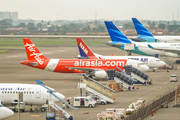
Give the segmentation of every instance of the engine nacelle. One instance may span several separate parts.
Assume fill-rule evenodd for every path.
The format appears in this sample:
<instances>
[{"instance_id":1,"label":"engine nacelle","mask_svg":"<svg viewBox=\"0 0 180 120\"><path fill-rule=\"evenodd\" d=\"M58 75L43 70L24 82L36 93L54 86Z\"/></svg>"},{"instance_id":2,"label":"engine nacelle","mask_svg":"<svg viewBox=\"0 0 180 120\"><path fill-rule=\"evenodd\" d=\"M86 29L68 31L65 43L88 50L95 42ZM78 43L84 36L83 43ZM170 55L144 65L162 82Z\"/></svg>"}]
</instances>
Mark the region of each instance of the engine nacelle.
<instances>
[{"instance_id":1,"label":"engine nacelle","mask_svg":"<svg viewBox=\"0 0 180 120\"><path fill-rule=\"evenodd\" d=\"M95 71L94 75L95 75L96 78L108 78L108 74L104 71Z\"/></svg>"}]
</instances>

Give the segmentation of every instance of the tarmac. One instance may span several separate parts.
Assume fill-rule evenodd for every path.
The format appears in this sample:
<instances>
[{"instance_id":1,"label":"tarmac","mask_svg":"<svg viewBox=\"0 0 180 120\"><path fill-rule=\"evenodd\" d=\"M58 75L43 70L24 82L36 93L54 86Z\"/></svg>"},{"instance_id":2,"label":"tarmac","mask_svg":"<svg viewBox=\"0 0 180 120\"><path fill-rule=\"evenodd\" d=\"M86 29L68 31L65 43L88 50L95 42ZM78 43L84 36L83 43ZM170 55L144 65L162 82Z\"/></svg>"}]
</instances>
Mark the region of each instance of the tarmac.
<instances>
[{"instance_id":1,"label":"tarmac","mask_svg":"<svg viewBox=\"0 0 180 120\"><path fill-rule=\"evenodd\" d=\"M26 53L24 48L19 48L13 47L15 48L5 48L9 50L4 53L0 53L0 83L17 83L36 84L34 80L40 80L48 86L54 88L58 92L65 95L66 99L72 97L79 95L79 89L75 87L77 87L77 83L79 83L81 76L72 74L55 73L41 70L22 65L21 66L20 61L24 60L28 60L27 59ZM97 120L97 114L103 111L107 108L127 108L128 104L136 101L139 99L144 99L146 104L147 103L157 98L174 89L176 85L180 84L180 78L178 82L169 82L170 75L175 74L179 75L180 69L180 64L177 67L178 70L171 70L168 72L164 69L161 70L159 69L154 72L151 70L144 73L148 74L153 81L153 84L145 86L143 85L138 85L139 89L136 89L132 91L125 90L122 92L114 93L115 99L113 104L98 105L94 108L79 108L78 110L68 109L67 110L74 118L74 120ZM39 47L39 49L47 58L70 59L77 58L75 57L79 54L77 46L67 47ZM169 108L160 108L154 116L148 116L145 120L170 120L168 119L178 120L180 117L180 108L170 107L174 105L173 101L169 104ZM127 53L123 51L116 48L111 47L104 45L96 46L98 45L94 45L90 47L92 51L98 54L107 55L111 55L113 54L118 56L122 55L123 57ZM20 118L23 120L45 120L46 112L42 112L34 109L37 106L33 106L33 113L29 113L29 106L26 106L26 111L20 114ZM18 113L16 113L11 117L6 120L13 120L18 119ZM108 84L108 81L103 80L101 83ZM89 114L84 114L84 112L89 112ZM83 94L87 91L83 90ZM8 107L10 105L4 105ZM0 48L0 49L4 49L4 48ZM60 105L63 103L59 103ZM66 81L66 83L63 82Z\"/></svg>"}]
</instances>

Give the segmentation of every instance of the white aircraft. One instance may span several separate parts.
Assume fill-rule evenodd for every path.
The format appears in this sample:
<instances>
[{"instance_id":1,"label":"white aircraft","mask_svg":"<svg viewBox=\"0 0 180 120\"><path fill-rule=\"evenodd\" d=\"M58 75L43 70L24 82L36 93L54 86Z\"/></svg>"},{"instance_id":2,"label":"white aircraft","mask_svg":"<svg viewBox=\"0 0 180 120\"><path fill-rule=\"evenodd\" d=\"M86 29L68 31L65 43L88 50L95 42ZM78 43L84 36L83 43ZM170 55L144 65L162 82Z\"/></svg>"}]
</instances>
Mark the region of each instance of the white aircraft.
<instances>
[{"instance_id":1,"label":"white aircraft","mask_svg":"<svg viewBox=\"0 0 180 120\"><path fill-rule=\"evenodd\" d=\"M136 37L132 38L133 41L146 42L180 42L180 36L154 36L146 29L147 28L143 26L136 18L132 18L132 20L133 22L138 35L138 37Z\"/></svg>"},{"instance_id":2,"label":"white aircraft","mask_svg":"<svg viewBox=\"0 0 180 120\"><path fill-rule=\"evenodd\" d=\"M59 100L53 96L51 96L48 90L43 87L39 85L31 84L24 84L8 83L1 83L0 86L0 99L4 105L7 104L9 105L10 103L15 101L16 99L17 101L17 93L19 92L23 92L23 103L24 101L26 105L30 104L35 105L42 105L46 103L47 102L45 101L50 99L55 102L58 102ZM57 92L54 92L54 94L60 98L63 99L65 98L65 96ZM47 88L54 90L52 91L56 91L55 90L49 87Z\"/></svg>"},{"instance_id":3,"label":"white aircraft","mask_svg":"<svg viewBox=\"0 0 180 120\"><path fill-rule=\"evenodd\" d=\"M119 48L122 50L126 50L133 53L142 55L151 56L157 54L161 56L165 56L174 57L180 58L180 43L163 43L157 42L159 43L151 42L134 42L128 39L113 23L109 21L106 21L105 24L107 28L112 41L108 41L108 43L105 43L108 45ZM134 49L130 50L124 49L128 46L134 47L132 48ZM180 63L180 60L177 60L176 63Z\"/></svg>"},{"instance_id":4,"label":"white aircraft","mask_svg":"<svg viewBox=\"0 0 180 120\"><path fill-rule=\"evenodd\" d=\"M3 119L7 118L15 114L14 113L12 110L11 110L5 107L1 104L1 100L0 103L0 120Z\"/></svg>"},{"instance_id":5,"label":"white aircraft","mask_svg":"<svg viewBox=\"0 0 180 120\"><path fill-rule=\"evenodd\" d=\"M94 53L90 50L90 49L84 42L81 38L77 38L77 42L79 50L80 55L78 55L78 58L85 59L96 59L94 58L103 59L130 59L134 60L141 61L141 62L137 64L141 64L143 63L149 67L149 68L153 68L153 71L156 71L154 70L162 66L166 65L166 63L157 58L153 57L143 56L105 56ZM131 64L138 69L139 67L135 65L133 64L135 64L134 61L132 63L128 63ZM149 69L144 70L146 69L140 69L143 71L147 71Z\"/></svg>"}]
</instances>

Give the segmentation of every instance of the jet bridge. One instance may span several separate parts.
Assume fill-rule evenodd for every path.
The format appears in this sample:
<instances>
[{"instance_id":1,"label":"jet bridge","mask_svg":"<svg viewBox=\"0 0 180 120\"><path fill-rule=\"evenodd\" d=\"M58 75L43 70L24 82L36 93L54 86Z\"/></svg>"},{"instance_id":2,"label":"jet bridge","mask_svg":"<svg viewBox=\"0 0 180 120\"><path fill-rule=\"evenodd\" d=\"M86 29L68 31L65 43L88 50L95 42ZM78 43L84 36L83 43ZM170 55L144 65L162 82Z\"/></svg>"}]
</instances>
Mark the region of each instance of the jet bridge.
<instances>
[{"instance_id":1,"label":"jet bridge","mask_svg":"<svg viewBox=\"0 0 180 120\"><path fill-rule=\"evenodd\" d=\"M77 109L79 108L75 108L68 104L66 103L68 102L66 102L54 94L53 91L46 86L45 86L43 82L39 80L36 80L36 82L39 86L40 85L48 90L50 94L62 102L68 106L73 109ZM54 109L59 111L63 113L61 114L64 114L64 118L65 116L67 120L70 119L68 120L73 120L73 118L67 111L63 110L64 109L54 103L52 103L52 100L50 106L54 108Z\"/></svg>"}]
</instances>

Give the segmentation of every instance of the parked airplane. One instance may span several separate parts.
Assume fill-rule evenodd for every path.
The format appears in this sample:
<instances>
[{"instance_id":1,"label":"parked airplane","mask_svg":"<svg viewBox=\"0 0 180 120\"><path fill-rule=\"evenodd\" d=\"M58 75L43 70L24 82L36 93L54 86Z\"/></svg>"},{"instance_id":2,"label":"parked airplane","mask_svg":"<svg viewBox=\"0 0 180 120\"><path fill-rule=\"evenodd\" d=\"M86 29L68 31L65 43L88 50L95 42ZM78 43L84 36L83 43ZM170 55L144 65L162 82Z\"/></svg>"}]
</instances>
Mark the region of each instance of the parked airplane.
<instances>
[{"instance_id":1,"label":"parked airplane","mask_svg":"<svg viewBox=\"0 0 180 120\"><path fill-rule=\"evenodd\" d=\"M113 23L109 21L105 21L105 24L106 26L112 41L110 41L107 43L105 44L115 47L122 49L120 50L125 50L129 52L130 53L135 53L137 54L151 56L157 54L161 56L177 57L178 59L180 56L180 43L163 43L157 42L159 43L147 42L134 42L128 39ZM176 63L180 63L180 60L176 60ZM130 48L132 49L129 49Z\"/></svg>"},{"instance_id":2,"label":"parked airplane","mask_svg":"<svg viewBox=\"0 0 180 120\"><path fill-rule=\"evenodd\" d=\"M180 42L180 36L154 36L146 29L147 28L143 26L136 18L132 18L132 20L133 22L138 35L138 37L136 37L132 38L133 41L142 42Z\"/></svg>"},{"instance_id":3,"label":"parked airplane","mask_svg":"<svg viewBox=\"0 0 180 120\"><path fill-rule=\"evenodd\" d=\"M96 59L94 58L101 59L129 59L136 60L139 62L137 63L138 62L133 62L131 65L136 68L142 71L146 71L149 69L144 69L143 67L139 68L139 64L145 63L143 64L146 65L150 68L153 68L153 71L158 68L162 66L166 65L166 63L157 58L153 57L143 56L105 56L94 53L90 50L90 49L84 42L81 38L76 38L79 50L80 56L79 54L78 58L87 59Z\"/></svg>"},{"instance_id":4,"label":"parked airplane","mask_svg":"<svg viewBox=\"0 0 180 120\"><path fill-rule=\"evenodd\" d=\"M0 103L0 120L3 119L7 118L15 114L14 113L12 110L11 110L5 107L1 104L1 100Z\"/></svg>"},{"instance_id":5,"label":"parked airplane","mask_svg":"<svg viewBox=\"0 0 180 120\"><path fill-rule=\"evenodd\" d=\"M107 75L106 70L111 69L116 69L116 66L121 67L119 68L123 69L123 66L132 62L136 60L121 59L117 60L117 59L78 59L49 59L45 57L44 56L37 48L32 42L30 39L24 39L23 38L28 60L22 61L21 60L21 64L40 69L54 72L65 73L85 73L90 76L94 76L98 78L107 78ZM146 69L148 69L147 67ZM141 65L140 66L141 68Z\"/></svg>"},{"instance_id":6,"label":"parked airplane","mask_svg":"<svg viewBox=\"0 0 180 120\"><path fill-rule=\"evenodd\" d=\"M46 103L47 102L45 101L50 99L54 101L54 102L58 102L59 100L53 96L50 95L48 90L43 87L39 85L31 84L24 84L8 83L1 83L0 86L0 99L4 105L7 104L9 105L10 103L15 101L16 99L17 101L17 93L19 92L23 92L23 103L24 101L26 105L30 104L35 105L42 105ZM54 92L55 95L62 99L66 98L61 94L57 92ZM49 87L51 89L54 91L55 90Z\"/></svg>"}]
</instances>

